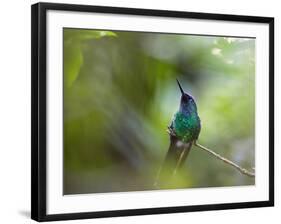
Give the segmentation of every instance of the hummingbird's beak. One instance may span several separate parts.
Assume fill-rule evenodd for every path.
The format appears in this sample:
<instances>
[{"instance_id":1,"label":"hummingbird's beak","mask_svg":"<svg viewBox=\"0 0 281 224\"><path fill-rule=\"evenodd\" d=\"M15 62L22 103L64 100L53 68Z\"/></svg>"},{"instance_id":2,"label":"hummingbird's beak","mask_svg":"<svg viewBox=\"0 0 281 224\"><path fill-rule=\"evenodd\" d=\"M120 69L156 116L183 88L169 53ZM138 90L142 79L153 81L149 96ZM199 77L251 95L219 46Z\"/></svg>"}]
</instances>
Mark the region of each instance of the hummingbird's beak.
<instances>
[{"instance_id":1,"label":"hummingbird's beak","mask_svg":"<svg viewBox=\"0 0 281 224\"><path fill-rule=\"evenodd\" d=\"M179 87L182 94L183 96L184 92L178 80L179 79L176 79Z\"/></svg>"}]
</instances>

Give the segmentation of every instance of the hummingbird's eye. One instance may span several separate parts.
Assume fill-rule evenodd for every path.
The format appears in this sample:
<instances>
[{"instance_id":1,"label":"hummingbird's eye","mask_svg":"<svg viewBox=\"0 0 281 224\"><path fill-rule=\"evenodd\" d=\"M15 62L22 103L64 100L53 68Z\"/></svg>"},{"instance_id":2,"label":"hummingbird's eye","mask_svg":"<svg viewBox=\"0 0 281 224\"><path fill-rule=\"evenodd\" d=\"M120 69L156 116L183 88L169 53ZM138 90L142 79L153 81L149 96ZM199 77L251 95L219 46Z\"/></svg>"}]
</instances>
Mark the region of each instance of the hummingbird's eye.
<instances>
[{"instance_id":1,"label":"hummingbird's eye","mask_svg":"<svg viewBox=\"0 0 281 224\"><path fill-rule=\"evenodd\" d=\"M182 100L186 102L189 100L189 96L187 94L183 94L185 95L182 95Z\"/></svg>"},{"instance_id":2,"label":"hummingbird's eye","mask_svg":"<svg viewBox=\"0 0 281 224\"><path fill-rule=\"evenodd\" d=\"M188 99L190 99L190 96L187 94L185 94L185 98Z\"/></svg>"}]
</instances>

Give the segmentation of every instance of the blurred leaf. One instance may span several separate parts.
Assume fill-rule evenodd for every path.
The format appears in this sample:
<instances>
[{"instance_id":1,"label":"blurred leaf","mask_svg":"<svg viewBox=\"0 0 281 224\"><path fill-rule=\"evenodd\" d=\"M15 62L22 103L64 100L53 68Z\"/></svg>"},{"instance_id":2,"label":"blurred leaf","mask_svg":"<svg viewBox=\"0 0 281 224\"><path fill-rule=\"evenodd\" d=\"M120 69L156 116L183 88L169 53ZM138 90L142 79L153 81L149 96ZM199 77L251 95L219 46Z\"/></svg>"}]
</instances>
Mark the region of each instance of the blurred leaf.
<instances>
[{"instance_id":1,"label":"blurred leaf","mask_svg":"<svg viewBox=\"0 0 281 224\"><path fill-rule=\"evenodd\" d=\"M67 87L70 87L75 80L76 80L79 73L80 67L82 65L83 61L83 57L80 44L77 42L72 43L74 44L65 44L68 45L64 47L64 74L65 76L64 80Z\"/></svg>"},{"instance_id":2,"label":"blurred leaf","mask_svg":"<svg viewBox=\"0 0 281 224\"><path fill-rule=\"evenodd\" d=\"M109 36L117 37L117 36L114 32L108 31L99 31L91 30L69 29L65 29L64 32L64 39L66 42L71 41L79 41L84 40L97 39L102 37Z\"/></svg>"},{"instance_id":3,"label":"blurred leaf","mask_svg":"<svg viewBox=\"0 0 281 224\"><path fill-rule=\"evenodd\" d=\"M83 63L83 59L82 46L81 46L83 41L94 39L98 39L107 36L111 36L115 37L117 36L114 32L108 31L97 31L89 30L69 29L64 29L64 67L65 83L67 87L71 87L73 83L77 78L79 74L80 68Z\"/></svg>"}]
</instances>

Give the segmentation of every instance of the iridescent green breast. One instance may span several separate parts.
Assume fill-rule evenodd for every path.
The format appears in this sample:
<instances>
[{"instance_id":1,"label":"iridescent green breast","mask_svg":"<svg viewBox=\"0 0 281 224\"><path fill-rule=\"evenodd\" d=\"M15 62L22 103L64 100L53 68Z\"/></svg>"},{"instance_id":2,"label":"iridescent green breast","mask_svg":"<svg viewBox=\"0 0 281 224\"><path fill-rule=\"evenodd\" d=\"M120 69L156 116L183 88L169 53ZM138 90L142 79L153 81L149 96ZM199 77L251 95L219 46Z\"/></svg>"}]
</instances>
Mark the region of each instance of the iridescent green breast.
<instances>
[{"instance_id":1,"label":"iridescent green breast","mask_svg":"<svg viewBox=\"0 0 281 224\"><path fill-rule=\"evenodd\" d=\"M200 120L197 114L197 112L188 113L188 114L180 112L177 112L174 117L171 127L172 127L177 137L184 142L189 142L197 139L200 132L200 128L201 128L200 124Z\"/></svg>"}]
</instances>

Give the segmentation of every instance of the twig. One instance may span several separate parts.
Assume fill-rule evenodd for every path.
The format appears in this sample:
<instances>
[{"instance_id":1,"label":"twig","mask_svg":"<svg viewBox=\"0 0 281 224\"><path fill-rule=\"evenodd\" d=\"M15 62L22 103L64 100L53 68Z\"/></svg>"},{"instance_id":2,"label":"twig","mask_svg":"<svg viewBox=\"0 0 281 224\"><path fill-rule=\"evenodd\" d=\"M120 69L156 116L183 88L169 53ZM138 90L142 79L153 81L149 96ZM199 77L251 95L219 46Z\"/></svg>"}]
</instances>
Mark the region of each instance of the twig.
<instances>
[{"instance_id":1,"label":"twig","mask_svg":"<svg viewBox=\"0 0 281 224\"><path fill-rule=\"evenodd\" d=\"M249 171L244 168L241 167L235 163L225 158L211 150L201 145L196 142L194 142L194 145L202 149L215 157L220 160L221 160L227 164L231 165L232 166L237 169L237 170L243 174L248 176L251 177L255 177L255 174Z\"/></svg>"}]
</instances>

